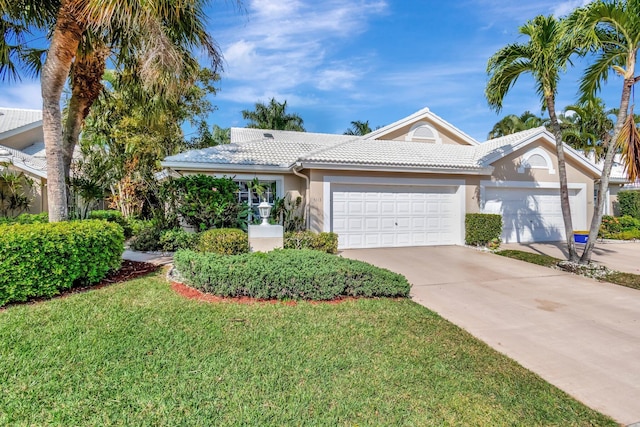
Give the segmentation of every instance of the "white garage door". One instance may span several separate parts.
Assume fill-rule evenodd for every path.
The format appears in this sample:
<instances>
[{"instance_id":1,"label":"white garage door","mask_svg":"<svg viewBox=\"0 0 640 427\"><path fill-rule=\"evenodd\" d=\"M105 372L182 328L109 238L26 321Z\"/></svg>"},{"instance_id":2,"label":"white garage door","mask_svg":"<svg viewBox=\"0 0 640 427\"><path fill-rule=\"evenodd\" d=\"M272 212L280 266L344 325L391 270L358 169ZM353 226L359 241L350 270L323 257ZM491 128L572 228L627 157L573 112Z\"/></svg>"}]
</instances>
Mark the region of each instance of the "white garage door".
<instances>
[{"instance_id":1,"label":"white garage door","mask_svg":"<svg viewBox=\"0 0 640 427\"><path fill-rule=\"evenodd\" d=\"M559 241L565 239L564 224L558 188L486 188L485 193L485 203L484 212L500 214L503 216L503 231L502 238L504 242L532 242ZM579 197L579 190L569 189L569 195L574 229L585 228L586 203L584 197Z\"/></svg>"},{"instance_id":2,"label":"white garage door","mask_svg":"<svg viewBox=\"0 0 640 427\"><path fill-rule=\"evenodd\" d=\"M461 239L461 230L460 207L456 193L457 187L450 186L436 187L409 187L363 186L336 186L332 190L332 229L339 235L339 248L370 248L459 244Z\"/></svg>"}]
</instances>

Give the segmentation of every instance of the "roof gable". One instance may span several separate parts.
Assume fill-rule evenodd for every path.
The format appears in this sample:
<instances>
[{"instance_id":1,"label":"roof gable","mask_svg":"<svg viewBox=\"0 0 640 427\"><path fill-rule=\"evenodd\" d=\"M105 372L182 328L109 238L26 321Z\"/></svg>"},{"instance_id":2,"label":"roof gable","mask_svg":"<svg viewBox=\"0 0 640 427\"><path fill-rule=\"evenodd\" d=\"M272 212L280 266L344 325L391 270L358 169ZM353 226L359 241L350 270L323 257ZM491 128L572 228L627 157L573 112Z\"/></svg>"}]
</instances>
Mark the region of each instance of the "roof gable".
<instances>
[{"instance_id":1,"label":"roof gable","mask_svg":"<svg viewBox=\"0 0 640 427\"><path fill-rule=\"evenodd\" d=\"M42 110L30 110L6 108L0 107L0 140L16 134L42 125Z\"/></svg>"},{"instance_id":2,"label":"roof gable","mask_svg":"<svg viewBox=\"0 0 640 427\"><path fill-rule=\"evenodd\" d=\"M429 108L424 108L406 117L363 136L362 138L368 140L379 140L390 139L389 136L396 132L405 128L409 128L413 125L422 121L427 122L443 129L448 133L452 135L456 141L468 145L474 146L480 143L456 127L430 111Z\"/></svg>"}]
</instances>

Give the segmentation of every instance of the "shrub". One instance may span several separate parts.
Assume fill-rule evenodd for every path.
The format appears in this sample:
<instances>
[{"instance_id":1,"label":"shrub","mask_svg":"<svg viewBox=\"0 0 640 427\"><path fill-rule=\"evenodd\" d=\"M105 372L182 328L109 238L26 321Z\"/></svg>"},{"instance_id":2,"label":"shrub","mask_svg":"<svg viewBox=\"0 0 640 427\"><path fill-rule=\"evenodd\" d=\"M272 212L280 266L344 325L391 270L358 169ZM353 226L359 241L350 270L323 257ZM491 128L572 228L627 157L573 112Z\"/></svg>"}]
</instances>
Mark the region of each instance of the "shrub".
<instances>
[{"instance_id":1,"label":"shrub","mask_svg":"<svg viewBox=\"0 0 640 427\"><path fill-rule=\"evenodd\" d=\"M637 219L640 219L640 191L630 191L620 191L617 195L618 202L621 216L629 215L630 216Z\"/></svg>"},{"instance_id":2,"label":"shrub","mask_svg":"<svg viewBox=\"0 0 640 427\"><path fill-rule=\"evenodd\" d=\"M18 216L13 218L5 217L0 217L0 224L25 224L44 223L48 223L48 213L45 212L37 214L33 214L23 213Z\"/></svg>"},{"instance_id":3,"label":"shrub","mask_svg":"<svg viewBox=\"0 0 640 427\"><path fill-rule=\"evenodd\" d=\"M502 219L501 215L497 214L470 213L466 214L465 223L465 240L467 245L481 246L485 246L496 239L499 241L502 233Z\"/></svg>"},{"instance_id":4,"label":"shrub","mask_svg":"<svg viewBox=\"0 0 640 427\"><path fill-rule=\"evenodd\" d=\"M243 231L239 229L229 229L221 228L208 230L201 234L197 248L201 252L210 252L222 255L235 255L249 252L249 248L248 235Z\"/></svg>"},{"instance_id":5,"label":"shrub","mask_svg":"<svg viewBox=\"0 0 640 427\"><path fill-rule=\"evenodd\" d=\"M209 253L198 253L191 251L177 251L174 257L175 266L184 280L190 285L205 292L225 297L245 296L262 299L293 299L330 300L340 296L369 297L381 296L388 297L405 297L409 295L410 286L404 276L358 261L335 256L312 250L298 250L285 249L262 253L258 252L231 256L225 256Z\"/></svg>"},{"instance_id":6,"label":"shrub","mask_svg":"<svg viewBox=\"0 0 640 427\"><path fill-rule=\"evenodd\" d=\"M162 194L175 212L198 231L202 231L212 228L239 227L240 223L240 216L245 212L246 205L238 202L238 185L230 178L217 178L210 176L200 174L184 176L178 179L169 180L164 183L162 189Z\"/></svg>"},{"instance_id":7,"label":"shrub","mask_svg":"<svg viewBox=\"0 0 640 427\"><path fill-rule=\"evenodd\" d=\"M108 222L113 222L119 224L123 228L124 232L125 238L128 238L132 236L132 230L127 220L120 211L116 210L95 210L90 212L88 217L89 219L104 220Z\"/></svg>"},{"instance_id":8,"label":"shrub","mask_svg":"<svg viewBox=\"0 0 640 427\"><path fill-rule=\"evenodd\" d=\"M161 233L159 242L162 250L164 251L173 252L182 249L195 249L199 241L199 234L188 232L182 229L174 229L172 230L166 230Z\"/></svg>"},{"instance_id":9,"label":"shrub","mask_svg":"<svg viewBox=\"0 0 640 427\"><path fill-rule=\"evenodd\" d=\"M311 231L300 231L298 232L286 232L284 235L284 240L283 245L285 249L312 249L332 254L336 254L338 251L338 236L336 233L328 232L315 233Z\"/></svg>"},{"instance_id":10,"label":"shrub","mask_svg":"<svg viewBox=\"0 0 640 427\"><path fill-rule=\"evenodd\" d=\"M131 236L137 236L143 229L150 228L154 226L153 220L144 220L133 218L128 218L127 220L128 226L130 230Z\"/></svg>"},{"instance_id":11,"label":"shrub","mask_svg":"<svg viewBox=\"0 0 640 427\"><path fill-rule=\"evenodd\" d=\"M120 267L124 238L122 228L117 224L100 221L80 221L53 223L4 225L0 227L0 306L13 302L25 301L35 297L50 297L77 284L91 284L99 282L110 271Z\"/></svg>"},{"instance_id":12,"label":"shrub","mask_svg":"<svg viewBox=\"0 0 640 427\"><path fill-rule=\"evenodd\" d=\"M129 246L132 250L139 251L157 251L162 249L161 242L160 242L162 231L158 228L152 225L142 229L138 234L129 241Z\"/></svg>"}]
</instances>

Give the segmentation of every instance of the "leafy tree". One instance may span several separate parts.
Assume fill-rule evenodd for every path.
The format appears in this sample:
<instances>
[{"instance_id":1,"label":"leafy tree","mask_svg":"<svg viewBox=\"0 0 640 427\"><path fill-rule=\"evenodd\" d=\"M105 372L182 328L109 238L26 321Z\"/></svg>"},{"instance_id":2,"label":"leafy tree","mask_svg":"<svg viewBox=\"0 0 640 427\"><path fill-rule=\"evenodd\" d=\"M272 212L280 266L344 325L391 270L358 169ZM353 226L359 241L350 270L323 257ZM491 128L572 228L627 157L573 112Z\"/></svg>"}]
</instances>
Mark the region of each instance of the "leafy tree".
<instances>
[{"instance_id":1,"label":"leafy tree","mask_svg":"<svg viewBox=\"0 0 640 427\"><path fill-rule=\"evenodd\" d=\"M187 148L192 149L200 149L230 143L230 128L222 128L214 123L213 128L213 132L210 131L206 122L202 121L198 125L197 135L189 140Z\"/></svg>"},{"instance_id":2,"label":"leafy tree","mask_svg":"<svg viewBox=\"0 0 640 427\"><path fill-rule=\"evenodd\" d=\"M635 71L638 51L640 47L640 3L636 0L614 0L610 1L598 0L572 12L567 22L572 31L569 36L585 50L596 54L593 63L586 69L581 82L581 100L586 101L596 96L612 71L622 78L621 98L610 142L606 147L596 206L591 223L589 237L581 258L584 263L589 262L602 219L615 152L620 149L630 178L636 178L640 173L640 136L634 120L633 111L630 101L633 86L640 80Z\"/></svg>"},{"instance_id":3,"label":"leafy tree","mask_svg":"<svg viewBox=\"0 0 640 427\"><path fill-rule=\"evenodd\" d=\"M613 121L610 116L615 112L612 110L606 110L605 106L600 98L595 98L575 105L567 106L564 113L560 117L563 136L563 140L572 147L585 153L585 155L593 155L594 160L600 160L604 155L604 149L609 143L611 139L611 132L613 128Z\"/></svg>"},{"instance_id":4,"label":"leafy tree","mask_svg":"<svg viewBox=\"0 0 640 427\"><path fill-rule=\"evenodd\" d=\"M518 116L514 114L508 115L496 123L488 135L488 139L492 139L516 133L524 130L531 129L545 125L545 120L541 117L537 116L529 111L525 111L522 115Z\"/></svg>"},{"instance_id":5,"label":"leafy tree","mask_svg":"<svg viewBox=\"0 0 640 427\"><path fill-rule=\"evenodd\" d=\"M518 29L521 34L528 37L527 42L510 44L500 50L489 59L487 70L489 78L485 92L489 105L497 111L501 110L504 98L520 76L524 74L531 74L535 81L536 91L540 97L542 106L548 111L552 130L556 140L556 150L558 161L561 203L569 256L568 260L577 261L578 257L573 237L573 228L570 208L566 166L562 138L562 133L556 112L556 98L560 73L565 69L570 57L576 50L565 35L566 27L553 16L538 16Z\"/></svg>"},{"instance_id":6,"label":"leafy tree","mask_svg":"<svg viewBox=\"0 0 640 427\"><path fill-rule=\"evenodd\" d=\"M303 119L298 115L294 113L287 113L286 109L287 105L287 100L280 104L273 97L268 104L256 102L254 110L243 110L242 113L244 119L249 121L247 127L252 128L297 131L304 132Z\"/></svg>"},{"instance_id":7,"label":"leafy tree","mask_svg":"<svg viewBox=\"0 0 640 427\"><path fill-rule=\"evenodd\" d=\"M365 135L373 131L372 130L369 125L369 121L351 121L351 127L344 132L344 135L353 135L360 136Z\"/></svg>"},{"instance_id":8,"label":"leafy tree","mask_svg":"<svg viewBox=\"0 0 640 427\"><path fill-rule=\"evenodd\" d=\"M186 147L181 127L185 121L202 122L199 118L214 110L206 96L215 92L213 84L219 77L210 70L201 68L197 81L186 80L182 82L181 92L161 95L144 89L139 80L126 73L107 72L108 89L100 95L87 119L81 142L83 157L80 176L109 190L112 195L112 204L126 216L147 216L158 198L157 182L154 175L160 168L159 162L165 157L177 153Z\"/></svg>"}]
</instances>

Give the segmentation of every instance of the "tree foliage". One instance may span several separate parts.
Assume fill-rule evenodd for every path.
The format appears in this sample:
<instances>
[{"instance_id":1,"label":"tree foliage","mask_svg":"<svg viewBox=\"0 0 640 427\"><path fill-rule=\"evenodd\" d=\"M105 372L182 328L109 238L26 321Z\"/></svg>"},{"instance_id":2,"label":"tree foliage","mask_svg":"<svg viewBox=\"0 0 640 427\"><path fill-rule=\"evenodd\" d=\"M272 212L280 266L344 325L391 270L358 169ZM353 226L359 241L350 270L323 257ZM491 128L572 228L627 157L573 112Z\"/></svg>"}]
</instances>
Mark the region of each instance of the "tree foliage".
<instances>
[{"instance_id":1,"label":"tree foliage","mask_svg":"<svg viewBox=\"0 0 640 427\"><path fill-rule=\"evenodd\" d=\"M247 127L251 128L266 129L296 131L304 132L303 120L298 114L292 113L286 113L287 103L286 99L282 104L278 102L272 97L268 104L261 103L259 102L255 104L254 110L243 110L242 113L244 119L249 121Z\"/></svg>"}]
</instances>

